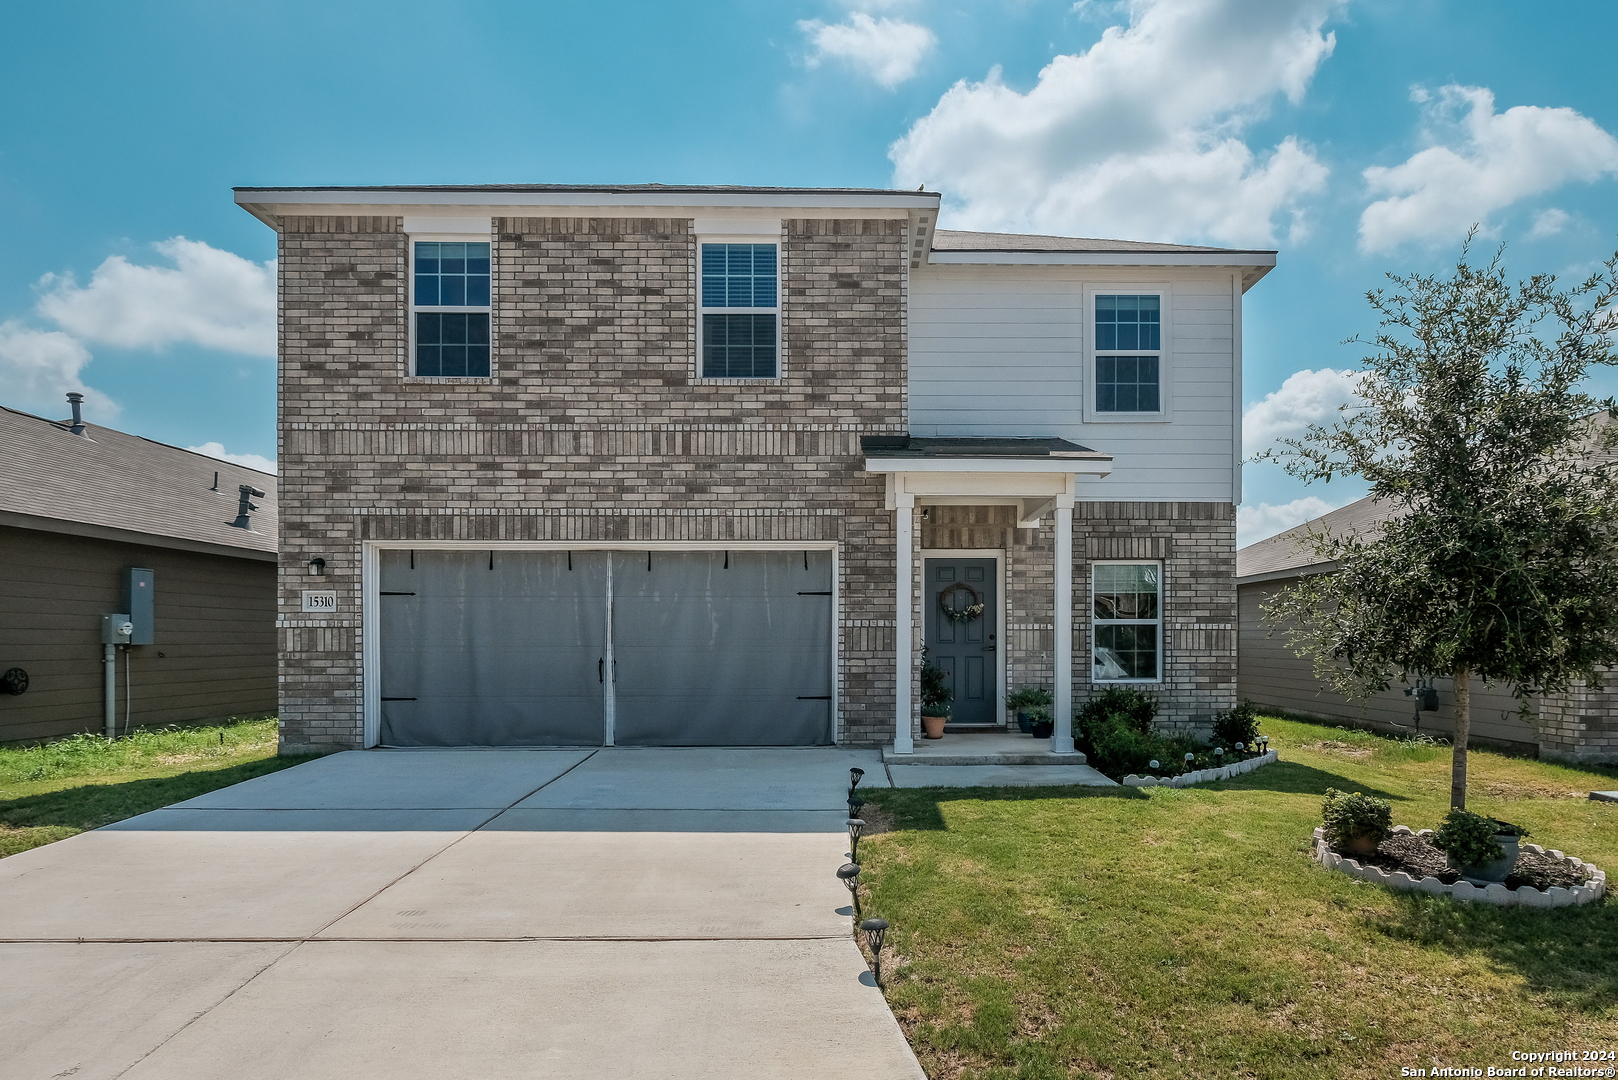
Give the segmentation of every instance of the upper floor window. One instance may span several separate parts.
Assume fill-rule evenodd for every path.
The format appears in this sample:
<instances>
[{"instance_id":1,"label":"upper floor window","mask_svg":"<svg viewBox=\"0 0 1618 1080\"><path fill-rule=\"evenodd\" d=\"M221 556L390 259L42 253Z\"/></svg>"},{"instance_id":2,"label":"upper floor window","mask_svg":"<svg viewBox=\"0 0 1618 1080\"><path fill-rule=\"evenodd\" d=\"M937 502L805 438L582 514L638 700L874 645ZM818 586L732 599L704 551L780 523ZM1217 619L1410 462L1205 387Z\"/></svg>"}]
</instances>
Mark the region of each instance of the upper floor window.
<instances>
[{"instance_id":1,"label":"upper floor window","mask_svg":"<svg viewBox=\"0 0 1618 1080\"><path fill-rule=\"evenodd\" d=\"M701 243L700 250L699 331L700 372L702 378L775 379L779 338L779 298L778 245L774 243Z\"/></svg>"},{"instance_id":2,"label":"upper floor window","mask_svg":"<svg viewBox=\"0 0 1618 1080\"><path fill-rule=\"evenodd\" d=\"M1095 334L1095 411L1113 413L1157 413L1161 411L1162 300L1160 295L1096 295L1094 299Z\"/></svg>"},{"instance_id":3,"label":"upper floor window","mask_svg":"<svg viewBox=\"0 0 1618 1080\"><path fill-rule=\"evenodd\" d=\"M1160 679L1161 625L1161 563L1092 563L1093 645L1092 681L1156 681Z\"/></svg>"},{"instance_id":4,"label":"upper floor window","mask_svg":"<svg viewBox=\"0 0 1618 1080\"><path fill-rule=\"evenodd\" d=\"M413 374L419 376L486 377L490 375L491 264L489 242L416 241L413 246L412 299Z\"/></svg>"}]
</instances>

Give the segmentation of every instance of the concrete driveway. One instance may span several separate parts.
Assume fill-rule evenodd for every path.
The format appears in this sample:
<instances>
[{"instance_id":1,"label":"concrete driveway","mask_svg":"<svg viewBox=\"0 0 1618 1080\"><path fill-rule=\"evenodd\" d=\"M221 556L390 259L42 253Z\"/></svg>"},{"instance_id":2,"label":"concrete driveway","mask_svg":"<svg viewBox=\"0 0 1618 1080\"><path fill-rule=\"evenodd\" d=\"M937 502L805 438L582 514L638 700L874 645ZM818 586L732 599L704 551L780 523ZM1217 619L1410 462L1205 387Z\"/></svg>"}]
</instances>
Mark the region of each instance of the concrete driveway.
<instances>
[{"instance_id":1,"label":"concrete driveway","mask_svg":"<svg viewBox=\"0 0 1618 1080\"><path fill-rule=\"evenodd\" d=\"M923 1075L849 936L848 896L832 875L846 852L843 798L852 764L884 777L876 752L827 749L612 749L595 751L378 751L337 754L0 861L0 1076L45 1079L325 1078L678 1077L919 1078Z\"/></svg>"}]
</instances>

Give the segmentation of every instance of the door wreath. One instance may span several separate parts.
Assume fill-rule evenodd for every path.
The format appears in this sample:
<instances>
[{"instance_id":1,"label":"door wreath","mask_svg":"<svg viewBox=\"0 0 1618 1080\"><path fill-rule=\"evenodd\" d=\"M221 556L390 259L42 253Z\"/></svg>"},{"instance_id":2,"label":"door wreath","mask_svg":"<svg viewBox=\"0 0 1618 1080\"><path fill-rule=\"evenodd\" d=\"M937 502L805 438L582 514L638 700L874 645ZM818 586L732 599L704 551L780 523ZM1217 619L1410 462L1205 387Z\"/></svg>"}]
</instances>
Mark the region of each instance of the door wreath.
<instances>
[{"instance_id":1,"label":"door wreath","mask_svg":"<svg viewBox=\"0 0 1618 1080\"><path fill-rule=\"evenodd\" d=\"M970 586L960 581L939 593L939 604L942 614L953 624L972 622L984 615L985 605L979 594Z\"/></svg>"}]
</instances>

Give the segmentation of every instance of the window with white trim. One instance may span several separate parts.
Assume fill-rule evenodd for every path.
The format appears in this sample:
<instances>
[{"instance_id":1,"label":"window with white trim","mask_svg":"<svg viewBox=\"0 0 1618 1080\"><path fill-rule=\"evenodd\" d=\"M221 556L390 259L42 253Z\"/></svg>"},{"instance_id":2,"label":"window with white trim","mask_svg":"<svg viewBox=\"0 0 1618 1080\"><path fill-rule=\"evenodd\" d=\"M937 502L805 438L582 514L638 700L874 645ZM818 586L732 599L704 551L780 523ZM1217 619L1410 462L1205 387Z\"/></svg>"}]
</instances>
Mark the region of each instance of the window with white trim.
<instances>
[{"instance_id":1,"label":"window with white trim","mask_svg":"<svg viewBox=\"0 0 1618 1080\"><path fill-rule=\"evenodd\" d=\"M1094 296L1095 411L1107 413L1157 413L1161 411L1162 333L1162 299L1158 294L1102 294Z\"/></svg>"},{"instance_id":2,"label":"window with white trim","mask_svg":"<svg viewBox=\"0 0 1618 1080\"><path fill-rule=\"evenodd\" d=\"M699 334L700 377L707 379L772 379L777 377L779 342L779 252L777 243L704 242L700 243Z\"/></svg>"},{"instance_id":3,"label":"window with white trim","mask_svg":"<svg viewBox=\"0 0 1618 1080\"><path fill-rule=\"evenodd\" d=\"M414 241L412 253L412 374L419 376L460 377L488 377L491 373L491 267L489 242L457 241Z\"/></svg>"},{"instance_id":4,"label":"window with white trim","mask_svg":"<svg viewBox=\"0 0 1618 1080\"><path fill-rule=\"evenodd\" d=\"M1104 562L1092 564L1092 682L1157 681L1161 678L1161 563Z\"/></svg>"}]
</instances>

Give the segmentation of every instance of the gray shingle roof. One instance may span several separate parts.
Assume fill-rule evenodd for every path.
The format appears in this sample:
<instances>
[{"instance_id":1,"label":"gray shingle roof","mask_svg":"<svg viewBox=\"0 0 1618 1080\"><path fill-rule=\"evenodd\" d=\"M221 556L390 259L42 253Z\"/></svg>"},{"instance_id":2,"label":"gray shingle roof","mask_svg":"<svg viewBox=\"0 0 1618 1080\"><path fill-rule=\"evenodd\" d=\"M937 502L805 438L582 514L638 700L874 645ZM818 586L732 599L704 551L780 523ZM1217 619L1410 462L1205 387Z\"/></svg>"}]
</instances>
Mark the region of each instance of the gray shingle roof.
<instances>
[{"instance_id":1,"label":"gray shingle roof","mask_svg":"<svg viewBox=\"0 0 1618 1080\"><path fill-rule=\"evenodd\" d=\"M1375 532L1394 512L1391 506L1365 498L1335 510L1277 535L1244 547L1237 552L1237 580L1258 577L1273 578L1297 575L1309 567L1324 566L1305 539L1309 532L1328 532L1339 535L1355 532Z\"/></svg>"},{"instance_id":2,"label":"gray shingle roof","mask_svg":"<svg viewBox=\"0 0 1618 1080\"><path fill-rule=\"evenodd\" d=\"M1108 458L1102 453L1061 438L957 437L921 438L904 435L900 436L861 436L862 451L867 457L890 458L904 457L927 458L973 458L996 457L1041 459L1050 458Z\"/></svg>"},{"instance_id":3,"label":"gray shingle roof","mask_svg":"<svg viewBox=\"0 0 1618 1080\"><path fill-rule=\"evenodd\" d=\"M933 251L1124 253L1243 254L1276 254L1272 249L1233 249L1109 239L1083 238L1024 234L960 231L939 229L934 233Z\"/></svg>"},{"instance_id":4,"label":"gray shingle roof","mask_svg":"<svg viewBox=\"0 0 1618 1080\"><path fill-rule=\"evenodd\" d=\"M276 476L105 427L87 424L84 436L74 435L65 424L0 406L0 514L16 514L240 550L261 555L277 551ZM250 531L234 527L240 483L264 490ZM217 470L218 491L212 491Z\"/></svg>"}]
</instances>

